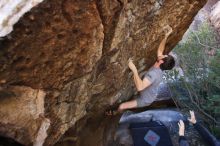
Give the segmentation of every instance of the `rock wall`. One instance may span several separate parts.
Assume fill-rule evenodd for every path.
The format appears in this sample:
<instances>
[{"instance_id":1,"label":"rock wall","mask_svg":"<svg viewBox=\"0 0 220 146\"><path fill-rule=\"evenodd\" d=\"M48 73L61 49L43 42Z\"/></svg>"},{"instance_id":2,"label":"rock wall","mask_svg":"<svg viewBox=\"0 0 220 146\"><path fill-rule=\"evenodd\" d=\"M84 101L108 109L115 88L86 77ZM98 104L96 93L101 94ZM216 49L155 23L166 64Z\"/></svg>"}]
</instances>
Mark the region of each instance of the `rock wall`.
<instances>
[{"instance_id":1,"label":"rock wall","mask_svg":"<svg viewBox=\"0 0 220 146\"><path fill-rule=\"evenodd\" d=\"M218 1L213 7L210 15L210 19L211 23L219 34L220 36L220 2Z\"/></svg>"},{"instance_id":2,"label":"rock wall","mask_svg":"<svg viewBox=\"0 0 220 146\"><path fill-rule=\"evenodd\" d=\"M202 24L204 24L204 22L209 23L210 15L211 17L211 12L212 12L214 7L213 6L219 1L217 0L208 0L204 7L200 10L199 11L195 17L194 18L194 19L189 28L184 35L181 41L182 42L186 41L189 36L189 33L192 31L197 31ZM216 20L216 15L215 18Z\"/></svg>"},{"instance_id":3,"label":"rock wall","mask_svg":"<svg viewBox=\"0 0 220 146\"><path fill-rule=\"evenodd\" d=\"M22 143L27 144L41 143L39 142L44 140L46 137L41 138L38 136L39 134L43 135L43 133L38 129L44 125L46 124L43 123L48 123L47 126L46 130L48 129L50 122L48 118L47 120L44 116L43 118L44 112L44 102L45 94L42 90L32 89L30 87L20 86L15 86L11 87L8 87L7 90L1 90L0 95L1 102L0 103L0 115L1 119L0 124L0 135L2 135L6 137L11 137Z\"/></svg>"},{"instance_id":4,"label":"rock wall","mask_svg":"<svg viewBox=\"0 0 220 146\"><path fill-rule=\"evenodd\" d=\"M45 94L44 106L45 110L43 116L50 120L50 124L44 145L52 145L57 142L62 135L71 127L78 123L78 127L83 127L91 117L101 116L111 101L119 100L126 100L130 98L134 91L133 86L132 75L127 66L127 61L129 57L133 57L140 72L142 72L153 64L156 59L156 51L159 44L163 37L163 27L168 24L172 27L174 31L168 41L166 52L168 52L177 44L199 10L206 2L206 0L181 0L177 1L169 0L101 0L97 1L93 0L52 0L54 1L45 0L23 17L14 27L14 31L0 41L0 71L1 91L9 92L8 88L18 88L23 91L27 88L31 90L42 90ZM37 137L36 131L43 126L37 125L33 133L19 133L19 137L11 134L18 129L9 126L14 124L22 129L30 129L35 124L21 125L17 124L11 121L14 117L7 116L0 116L1 122L4 117L4 123L0 123L3 130L0 127L0 133L10 133L7 135L26 145L30 145L36 141ZM7 98L8 102L16 102L16 106L20 107L19 103L25 103L26 100L32 100L31 95L28 94L23 98L18 97L21 101L17 103L15 98ZM27 110L21 111L13 111L19 115L29 115ZM10 105L6 107L0 106L0 112L10 108ZM39 115L29 119L36 123ZM0 99L0 103L4 103L4 92ZM84 123L76 122L83 118ZM13 93L17 94L18 90ZM21 119L13 119L16 121Z\"/></svg>"}]
</instances>

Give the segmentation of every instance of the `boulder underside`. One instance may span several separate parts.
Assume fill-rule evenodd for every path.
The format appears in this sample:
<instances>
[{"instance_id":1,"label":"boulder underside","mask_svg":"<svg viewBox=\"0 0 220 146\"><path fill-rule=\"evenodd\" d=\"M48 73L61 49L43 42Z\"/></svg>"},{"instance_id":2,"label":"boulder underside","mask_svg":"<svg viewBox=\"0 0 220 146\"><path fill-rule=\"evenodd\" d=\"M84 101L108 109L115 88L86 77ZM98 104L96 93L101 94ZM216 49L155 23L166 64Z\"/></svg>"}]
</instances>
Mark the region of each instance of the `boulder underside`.
<instances>
[{"instance_id":1,"label":"boulder underside","mask_svg":"<svg viewBox=\"0 0 220 146\"><path fill-rule=\"evenodd\" d=\"M45 0L23 17L14 27L14 31L9 35L0 41L0 81L1 85L0 96L0 133L12 138L26 145L31 145L36 141L39 130L41 126L40 121L45 118L50 121L50 124L44 145L54 145L64 133L71 127L75 126L76 122L79 130L92 118L101 117L111 101L122 100L127 100L132 96L134 92L132 76L127 66L127 62L128 58L133 57L135 63L140 72L142 72L151 66L156 59L156 51L158 46L164 35L162 28L168 24L172 27L174 31L168 40L166 52L168 52L177 44L199 10L206 2L206 0L136 0L101 0L97 1L93 0ZM36 99L40 93L40 100ZM14 109L10 109L12 104ZM17 118L11 115L17 115ZM80 120L84 122L78 122Z\"/></svg>"}]
</instances>

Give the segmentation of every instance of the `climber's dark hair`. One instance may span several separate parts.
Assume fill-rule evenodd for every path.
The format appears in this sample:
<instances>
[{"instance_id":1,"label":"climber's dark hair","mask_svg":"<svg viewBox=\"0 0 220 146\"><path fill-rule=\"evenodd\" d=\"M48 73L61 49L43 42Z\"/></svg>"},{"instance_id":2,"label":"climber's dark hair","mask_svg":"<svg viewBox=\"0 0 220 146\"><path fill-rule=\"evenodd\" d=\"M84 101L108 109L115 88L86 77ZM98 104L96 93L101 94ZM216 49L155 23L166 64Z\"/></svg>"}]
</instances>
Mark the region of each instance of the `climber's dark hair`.
<instances>
[{"instance_id":1,"label":"climber's dark hair","mask_svg":"<svg viewBox=\"0 0 220 146\"><path fill-rule=\"evenodd\" d=\"M171 70L175 65L175 61L173 56L169 55L166 55L168 56L162 59L163 61L162 65L161 63L160 65L160 69L163 70Z\"/></svg>"}]
</instances>

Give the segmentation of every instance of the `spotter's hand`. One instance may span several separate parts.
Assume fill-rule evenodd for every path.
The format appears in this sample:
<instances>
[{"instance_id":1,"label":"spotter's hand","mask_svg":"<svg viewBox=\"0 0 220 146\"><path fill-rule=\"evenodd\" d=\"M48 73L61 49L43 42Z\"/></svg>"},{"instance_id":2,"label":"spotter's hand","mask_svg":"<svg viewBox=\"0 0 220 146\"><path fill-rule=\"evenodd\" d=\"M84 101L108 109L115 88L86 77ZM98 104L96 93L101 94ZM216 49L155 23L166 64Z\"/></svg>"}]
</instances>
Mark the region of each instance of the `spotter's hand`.
<instances>
[{"instance_id":1,"label":"spotter's hand","mask_svg":"<svg viewBox=\"0 0 220 146\"><path fill-rule=\"evenodd\" d=\"M193 124L197 123L196 122L195 114L194 111L190 111L190 116L192 117L188 118L189 122L191 122Z\"/></svg>"},{"instance_id":2,"label":"spotter's hand","mask_svg":"<svg viewBox=\"0 0 220 146\"><path fill-rule=\"evenodd\" d=\"M178 124L179 128L179 136L184 136L185 126L183 121L181 119Z\"/></svg>"}]
</instances>

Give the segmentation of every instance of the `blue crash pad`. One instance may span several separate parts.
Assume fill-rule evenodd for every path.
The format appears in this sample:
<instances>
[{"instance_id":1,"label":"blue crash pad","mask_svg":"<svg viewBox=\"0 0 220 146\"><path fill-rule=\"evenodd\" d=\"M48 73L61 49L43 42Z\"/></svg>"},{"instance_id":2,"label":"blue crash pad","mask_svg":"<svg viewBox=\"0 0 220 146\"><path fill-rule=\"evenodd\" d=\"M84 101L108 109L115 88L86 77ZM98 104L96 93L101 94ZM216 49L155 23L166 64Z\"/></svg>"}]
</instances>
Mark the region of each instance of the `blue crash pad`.
<instances>
[{"instance_id":1,"label":"blue crash pad","mask_svg":"<svg viewBox=\"0 0 220 146\"><path fill-rule=\"evenodd\" d=\"M154 121L149 121L151 122L143 123L132 123L130 126L131 133L133 140L134 146L173 146L170 136L170 135L167 128L162 124Z\"/></svg>"}]
</instances>

